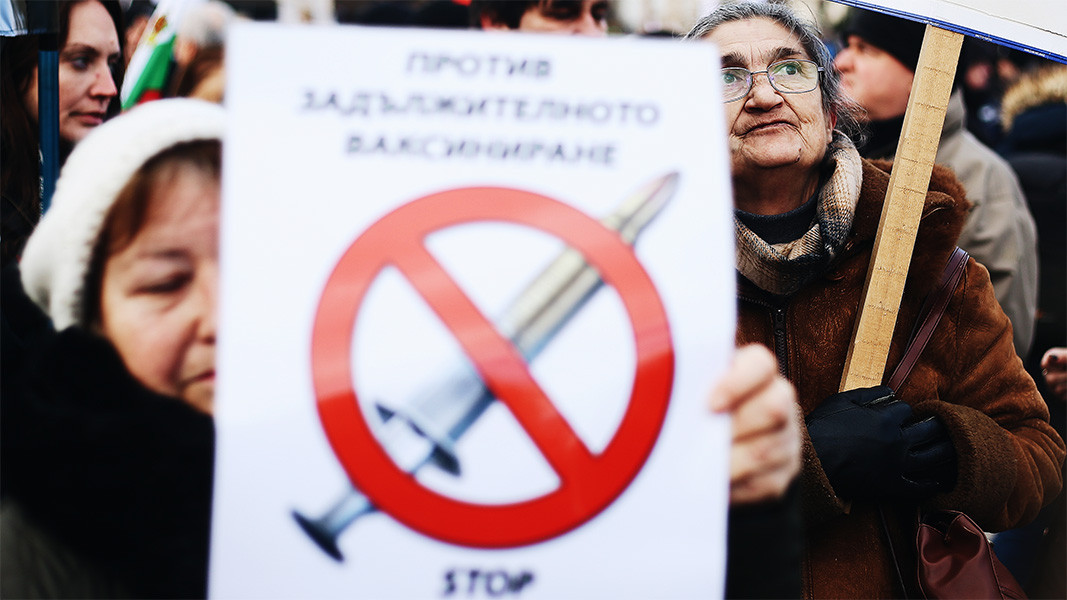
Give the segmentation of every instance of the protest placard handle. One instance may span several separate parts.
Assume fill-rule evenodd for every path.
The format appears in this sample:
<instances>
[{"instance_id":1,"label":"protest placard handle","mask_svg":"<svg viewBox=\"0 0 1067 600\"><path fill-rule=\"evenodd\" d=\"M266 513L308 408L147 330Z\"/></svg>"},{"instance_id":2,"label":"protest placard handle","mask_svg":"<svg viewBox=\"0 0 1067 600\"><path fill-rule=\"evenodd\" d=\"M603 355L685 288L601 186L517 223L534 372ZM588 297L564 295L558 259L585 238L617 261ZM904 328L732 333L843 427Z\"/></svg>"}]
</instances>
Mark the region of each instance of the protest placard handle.
<instances>
[{"instance_id":1,"label":"protest placard handle","mask_svg":"<svg viewBox=\"0 0 1067 600\"><path fill-rule=\"evenodd\" d=\"M840 386L842 391L881 384L921 214L940 138L963 38L961 34L927 25L901 133L893 168L862 296L862 301Z\"/></svg>"}]
</instances>

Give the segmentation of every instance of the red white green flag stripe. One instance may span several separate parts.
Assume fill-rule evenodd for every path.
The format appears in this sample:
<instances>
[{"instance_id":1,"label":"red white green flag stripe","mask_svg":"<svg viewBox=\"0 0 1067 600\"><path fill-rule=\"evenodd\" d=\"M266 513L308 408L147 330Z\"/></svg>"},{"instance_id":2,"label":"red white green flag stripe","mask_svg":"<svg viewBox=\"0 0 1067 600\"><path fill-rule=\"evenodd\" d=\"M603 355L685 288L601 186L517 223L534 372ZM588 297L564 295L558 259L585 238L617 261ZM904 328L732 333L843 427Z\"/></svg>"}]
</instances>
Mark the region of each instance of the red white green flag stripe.
<instances>
[{"instance_id":1,"label":"red white green flag stripe","mask_svg":"<svg viewBox=\"0 0 1067 600\"><path fill-rule=\"evenodd\" d=\"M191 6L201 3L203 0L160 0L137 46L129 64L121 93L122 109L126 110L139 103L157 99L161 97L168 80L175 35L182 18Z\"/></svg>"}]
</instances>

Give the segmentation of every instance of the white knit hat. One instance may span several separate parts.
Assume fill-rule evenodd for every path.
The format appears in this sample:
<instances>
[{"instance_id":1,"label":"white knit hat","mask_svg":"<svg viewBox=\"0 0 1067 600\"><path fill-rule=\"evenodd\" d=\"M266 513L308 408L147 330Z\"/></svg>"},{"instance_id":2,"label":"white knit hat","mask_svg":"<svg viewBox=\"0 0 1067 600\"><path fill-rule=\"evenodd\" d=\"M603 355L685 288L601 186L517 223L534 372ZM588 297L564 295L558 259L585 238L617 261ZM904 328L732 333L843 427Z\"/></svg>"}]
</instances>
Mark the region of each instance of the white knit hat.
<instances>
[{"instance_id":1,"label":"white knit hat","mask_svg":"<svg viewBox=\"0 0 1067 600\"><path fill-rule=\"evenodd\" d=\"M152 157L179 143L201 140L222 140L225 122L225 110L217 104L191 99L168 99L145 103L99 126L76 146L63 167L50 208L28 240L20 264L22 279L27 295L51 316L57 331L73 325L87 326L83 312L86 281L93 251L108 211L133 174Z\"/></svg>"}]
</instances>

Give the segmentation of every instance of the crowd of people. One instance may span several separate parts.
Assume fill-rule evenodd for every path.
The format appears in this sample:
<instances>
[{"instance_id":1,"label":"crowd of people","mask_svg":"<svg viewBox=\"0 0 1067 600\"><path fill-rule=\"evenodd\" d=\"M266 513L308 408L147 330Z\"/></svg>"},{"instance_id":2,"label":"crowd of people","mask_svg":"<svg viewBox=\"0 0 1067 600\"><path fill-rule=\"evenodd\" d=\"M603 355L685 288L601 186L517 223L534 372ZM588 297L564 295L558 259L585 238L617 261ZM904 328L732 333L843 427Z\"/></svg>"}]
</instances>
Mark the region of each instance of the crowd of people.
<instances>
[{"instance_id":1,"label":"crowd of people","mask_svg":"<svg viewBox=\"0 0 1067 600\"><path fill-rule=\"evenodd\" d=\"M713 43L718 49L735 209L738 320L734 361L709 397L709 409L732 416L726 597L920 597L913 575L895 568L916 532L918 510L959 509L997 537L996 550L1034 597L1064 597L1064 410L1067 405L1067 265L1067 64L1026 65L998 100L1004 127L994 150L966 128L967 65L961 65L944 126L888 359L890 367L901 360L926 301L957 245L971 254L934 335L902 384L839 391L922 40L923 26L854 8L832 36L782 2L742 1L721 4L675 43ZM179 30L166 97L119 113L118 96L135 33L126 31L124 16L144 27L142 2L125 10L114 0L61 0L59 23L59 130L64 164L49 211L42 218L36 35L2 38L3 244L0 514L0 595L7 597L203 597L207 592L214 449L214 390L221 158L226 111L223 96L225 31L242 7L209 0ZM470 1L468 6L451 2L336 4L341 21L608 36L611 12L608 0Z\"/></svg>"}]
</instances>

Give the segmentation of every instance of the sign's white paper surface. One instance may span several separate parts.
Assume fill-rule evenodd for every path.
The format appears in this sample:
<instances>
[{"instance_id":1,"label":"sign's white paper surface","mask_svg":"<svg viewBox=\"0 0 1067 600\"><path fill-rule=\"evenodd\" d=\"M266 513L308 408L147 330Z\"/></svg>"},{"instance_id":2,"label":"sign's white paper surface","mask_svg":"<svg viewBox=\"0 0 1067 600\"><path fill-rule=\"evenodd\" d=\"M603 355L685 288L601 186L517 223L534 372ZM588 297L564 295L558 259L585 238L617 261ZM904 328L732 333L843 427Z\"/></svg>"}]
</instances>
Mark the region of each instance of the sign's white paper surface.
<instances>
[{"instance_id":1,"label":"sign's white paper surface","mask_svg":"<svg viewBox=\"0 0 1067 600\"><path fill-rule=\"evenodd\" d=\"M210 595L221 598L717 597L723 593L729 423L707 412L707 395L732 353L735 317L732 216L715 48L660 40L594 40L456 32L247 24L234 29L227 51L227 105L231 118L224 149L221 321L217 416L218 436ZM458 329L467 300L493 325L534 278L568 246L598 239L596 223L664 177L676 177L677 187L625 253L622 241L598 245L589 259L614 283L597 289L529 359L529 374L546 396L555 425L539 425L496 400L455 441L458 476L427 463L413 477L420 494L457 507L514 508L538 502L559 489L570 467L553 465L544 447L572 440L596 458L618 437L627 410L649 398L631 398L637 372L670 372L667 410L631 480L602 508L555 534L518 546L477 518L465 523L445 522L425 510L402 520L388 510L369 512L335 533L342 562L326 555L294 521L294 512L316 519L352 491L349 475L379 479L360 457L346 462L336 450L354 437L327 437L328 422L344 430L364 419L376 445L387 428L378 407L409 411L414 397L448 397L447 382L473 363ZM667 328L635 321L626 302L644 307L648 288L660 298ZM325 377L352 391L359 405L345 418L328 411L339 402L321 383ZM511 525L518 533L535 532L577 509L571 506ZM639 368L645 342L659 348L669 334L672 362ZM402 428L413 441L387 451L397 463L425 452L412 428ZM466 215L457 223L437 223L452 212L430 206L453 192ZM424 505L375 482L373 493L385 503ZM352 328L321 328L335 313L351 313ZM644 270L647 286L615 269L615 262ZM472 532L499 545L471 544L462 537ZM362 292L344 273L367 276ZM411 524L424 517L446 534ZM601 492L595 476L577 483ZM368 266L378 254L385 258L380 271ZM410 233L428 219L429 235ZM545 431L571 431L537 442ZM327 309L324 296L342 299Z\"/></svg>"}]
</instances>

